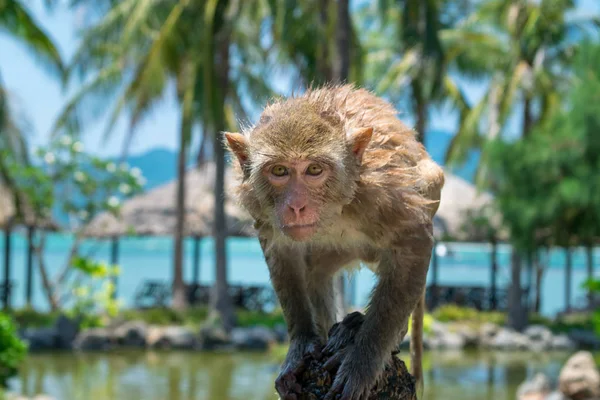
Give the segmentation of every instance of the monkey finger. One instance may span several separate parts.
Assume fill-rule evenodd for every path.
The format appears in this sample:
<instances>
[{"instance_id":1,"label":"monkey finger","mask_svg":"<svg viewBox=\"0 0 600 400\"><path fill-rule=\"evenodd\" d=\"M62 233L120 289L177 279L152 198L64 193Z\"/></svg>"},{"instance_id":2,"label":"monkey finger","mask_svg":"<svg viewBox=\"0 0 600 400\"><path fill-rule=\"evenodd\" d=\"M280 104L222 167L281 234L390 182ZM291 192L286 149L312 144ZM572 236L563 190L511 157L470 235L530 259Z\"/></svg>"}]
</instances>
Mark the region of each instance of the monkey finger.
<instances>
[{"instance_id":1,"label":"monkey finger","mask_svg":"<svg viewBox=\"0 0 600 400\"><path fill-rule=\"evenodd\" d=\"M363 324L364 320L364 315L357 311L347 315L342 322L343 326L347 328L347 329L354 330L358 329Z\"/></svg>"},{"instance_id":2,"label":"monkey finger","mask_svg":"<svg viewBox=\"0 0 600 400\"><path fill-rule=\"evenodd\" d=\"M323 399L324 400L337 400L337 395L341 395L345 381L346 380L340 379L336 379L336 380L328 392Z\"/></svg>"},{"instance_id":3,"label":"monkey finger","mask_svg":"<svg viewBox=\"0 0 600 400\"><path fill-rule=\"evenodd\" d=\"M345 355L345 351L339 351L328 359L323 365L323 368L330 372L335 372L340 366L343 361Z\"/></svg>"}]
</instances>

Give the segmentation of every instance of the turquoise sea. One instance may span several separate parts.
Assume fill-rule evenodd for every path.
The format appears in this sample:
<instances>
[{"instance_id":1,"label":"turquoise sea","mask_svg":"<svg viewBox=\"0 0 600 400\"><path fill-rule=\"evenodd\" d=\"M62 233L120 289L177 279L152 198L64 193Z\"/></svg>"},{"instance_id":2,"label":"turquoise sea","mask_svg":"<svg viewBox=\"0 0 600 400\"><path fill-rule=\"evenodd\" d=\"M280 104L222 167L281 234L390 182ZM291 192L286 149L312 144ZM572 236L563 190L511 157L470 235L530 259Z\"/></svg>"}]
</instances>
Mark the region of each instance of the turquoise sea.
<instances>
[{"instance_id":1,"label":"turquoise sea","mask_svg":"<svg viewBox=\"0 0 600 400\"><path fill-rule=\"evenodd\" d=\"M121 238L119 263L122 270L118 285L118 293L127 306L132 305L135 290L145 279L160 280L170 280L172 267L172 239L167 237L135 238ZM490 281L489 245L458 243L445 243L447 250L445 257L439 257L439 284L449 284L488 285ZM230 282L245 284L268 284L269 276L257 238L229 238L228 243L228 271ZM551 253L550 263L543 282L542 314L550 316L563 310L565 305L565 291L564 252L558 249ZM14 307L22 307L25 301L25 276L26 242L22 234L13 234L11 278L17 283L12 302ZM72 238L61 234L48 235L46 250L46 264L54 276L64 267ZM580 287L586 277L585 256L583 249L576 249L573 254L572 305L583 304L585 293ZM209 237L201 243L201 283L210 284L214 279L213 241ZM353 276L356 288L355 305L364 305L374 284L374 276L369 270L363 269ZM498 257L498 286L502 287L508 284L510 276L509 260L510 246L500 245ZM110 261L110 245L108 241L87 241L83 247L83 252L92 251L96 259ZM34 279L34 306L39 309L47 309L46 302L41 291L41 283L36 264ZM193 240L186 240L185 279L192 280L192 269ZM595 275L600 277L600 247L594 250ZM0 254L4 253L4 239L0 243ZM0 281L4 275L4 266L0 265ZM524 273L523 282L527 283L527 277ZM430 268L429 283L432 278Z\"/></svg>"}]
</instances>

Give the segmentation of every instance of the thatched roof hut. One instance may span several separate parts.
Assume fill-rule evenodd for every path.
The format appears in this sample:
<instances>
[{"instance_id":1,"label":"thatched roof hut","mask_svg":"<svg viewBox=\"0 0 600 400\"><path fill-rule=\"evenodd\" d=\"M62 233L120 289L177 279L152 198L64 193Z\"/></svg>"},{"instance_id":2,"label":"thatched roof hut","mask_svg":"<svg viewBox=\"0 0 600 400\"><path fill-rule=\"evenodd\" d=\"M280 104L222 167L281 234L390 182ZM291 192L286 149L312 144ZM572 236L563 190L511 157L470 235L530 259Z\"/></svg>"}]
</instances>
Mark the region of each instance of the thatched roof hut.
<instances>
[{"instance_id":1,"label":"thatched roof hut","mask_svg":"<svg viewBox=\"0 0 600 400\"><path fill-rule=\"evenodd\" d=\"M469 214L476 213L491 205L493 198L489 193L481 192L471 183L457 176L446 171L445 174L445 184L442 191L440 206L434 220L434 233L437 238L451 238L452 240L467 241L486 241L483 235L479 234L476 228L469 229ZM499 219L497 215L491 215L489 223L492 226L499 226Z\"/></svg>"},{"instance_id":2,"label":"thatched roof hut","mask_svg":"<svg viewBox=\"0 0 600 400\"><path fill-rule=\"evenodd\" d=\"M0 184L0 229L11 228L20 225L36 228L52 230L57 230L58 228L57 224L53 221L49 219L43 219L37 218L31 207L27 205L26 201L22 200L22 215L18 217L14 193L4 185Z\"/></svg>"},{"instance_id":3,"label":"thatched roof hut","mask_svg":"<svg viewBox=\"0 0 600 400\"><path fill-rule=\"evenodd\" d=\"M176 201L177 179L125 201L121 208L120 215L117 219L109 213L103 213L92 220L85 230L85 235L90 237L103 238L132 235L133 236L168 236L174 233L176 221ZM200 169L194 168L188 170L186 176L186 188L184 232L186 236L204 237L212 235L214 212L214 163L208 163ZM228 198L225 205L228 231L229 236L249 236L253 234L252 222L248 215L235 204L232 200ZM231 176L226 176L226 184L230 187L233 182Z\"/></svg>"}]
</instances>

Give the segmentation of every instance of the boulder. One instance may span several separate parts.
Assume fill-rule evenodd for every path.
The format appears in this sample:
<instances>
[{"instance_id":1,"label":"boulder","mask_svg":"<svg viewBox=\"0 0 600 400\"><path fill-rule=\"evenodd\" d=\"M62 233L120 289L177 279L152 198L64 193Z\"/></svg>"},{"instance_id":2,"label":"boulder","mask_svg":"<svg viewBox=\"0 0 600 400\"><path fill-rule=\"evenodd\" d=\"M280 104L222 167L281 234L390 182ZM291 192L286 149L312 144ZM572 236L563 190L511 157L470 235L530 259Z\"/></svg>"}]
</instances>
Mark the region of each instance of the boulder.
<instances>
[{"instance_id":1,"label":"boulder","mask_svg":"<svg viewBox=\"0 0 600 400\"><path fill-rule=\"evenodd\" d=\"M56 343L55 344L57 348L64 349L71 349L76 338L79 332L80 324L78 320L72 319L62 314L56 320L54 328L56 337L55 339Z\"/></svg>"},{"instance_id":2,"label":"boulder","mask_svg":"<svg viewBox=\"0 0 600 400\"><path fill-rule=\"evenodd\" d=\"M566 362L561 371L559 377L559 388L562 393L572 400L594 400L600 398L600 374L595 364L593 356L590 352L581 351L576 353Z\"/></svg>"},{"instance_id":3,"label":"boulder","mask_svg":"<svg viewBox=\"0 0 600 400\"><path fill-rule=\"evenodd\" d=\"M462 349L465 344L465 338L458 333L451 331L449 326L440 322L434 321L431 326L430 334L424 339L424 347L430 349Z\"/></svg>"},{"instance_id":4,"label":"boulder","mask_svg":"<svg viewBox=\"0 0 600 400\"><path fill-rule=\"evenodd\" d=\"M102 328L93 328L82 332L77 336L73 344L73 349L84 351L103 351L111 349L113 345L113 342L111 333L108 329Z\"/></svg>"},{"instance_id":5,"label":"boulder","mask_svg":"<svg viewBox=\"0 0 600 400\"><path fill-rule=\"evenodd\" d=\"M530 349L536 351L540 351L545 350L551 348L553 339L553 335L551 331L546 327L542 325L534 325L527 327L523 334L526 336L529 341L530 345Z\"/></svg>"},{"instance_id":6,"label":"boulder","mask_svg":"<svg viewBox=\"0 0 600 400\"><path fill-rule=\"evenodd\" d=\"M220 326L216 325L207 325L200 328L199 341L199 345L200 349L205 350L210 350L225 349L232 348L233 346L230 335Z\"/></svg>"},{"instance_id":7,"label":"boulder","mask_svg":"<svg viewBox=\"0 0 600 400\"><path fill-rule=\"evenodd\" d=\"M497 350L526 350L530 348L530 343L529 339L525 335L508 328L501 328L495 336L491 340L490 347Z\"/></svg>"},{"instance_id":8,"label":"boulder","mask_svg":"<svg viewBox=\"0 0 600 400\"><path fill-rule=\"evenodd\" d=\"M256 327L244 328L234 328L231 333L231 341L235 347L241 350L256 350L267 351L271 344L276 342L275 334L265 326L254 326Z\"/></svg>"},{"instance_id":9,"label":"boulder","mask_svg":"<svg viewBox=\"0 0 600 400\"><path fill-rule=\"evenodd\" d=\"M186 327L176 326L168 326L166 327L155 327L149 330L147 337L147 343L149 347L157 349L195 349L198 345L198 339L192 330Z\"/></svg>"},{"instance_id":10,"label":"boulder","mask_svg":"<svg viewBox=\"0 0 600 400\"><path fill-rule=\"evenodd\" d=\"M28 344L29 350L33 352L38 351L51 350L56 348L57 344L57 335L56 331L54 327L45 327L43 328L28 328L23 331L22 336L22 340Z\"/></svg>"},{"instance_id":11,"label":"boulder","mask_svg":"<svg viewBox=\"0 0 600 400\"><path fill-rule=\"evenodd\" d=\"M544 400L569 400L559 391L556 391L552 392L545 397Z\"/></svg>"},{"instance_id":12,"label":"boulder","mask_svg":"<svg viewBox=\"0 0 600 400\"><path fill-rule=\"evenodd\" d=\"M547 376L541 373L538 373L530 380L524 382L518 387L517 392L517 400L545 400L547 396L551 391L551 385L550 381Z\"/></svg>"},{"instance_id":13,"label":"boulder","mask_svg":"<svg viewBox=\"0 0 600 400\"><path fill-rule=\"evenodd\" d=\"M576 347L575 343L566 335L562 334L561 335L557 335L553 337L551 344L551 348L555 350L570 350L575 348Z\"/></svg>"},{"instance_id":14,"label":"boulder","mask_svg":"<svg viewBox=\"0 0 600 400\"><path fill-rule=\"evenodd\" d=\"M569 337L575 344L578 348L595 349L600 349L600 336L595 333L596 332L581 329L577 329L569 332Z\"/></svg>"},{"instance_id":15,"label":"boulder","mask_svg":"<svg viewBox=\"0 0 600 400\"><path fill-rule=\"evenodd\" d=\"M145 347L147 343L148 327L146 323L142 321L129 321L115 328L113 335L116 343L120 346L127 347Z\"/></svg>"},{"instance_id":16,"label":"boulder","mask_svg":"<svg viewBox=\"0 0 600 400\"><path fill-rule=\"evenodd\" d=\"M461 337L462 337L465 347L476 347L479 345L479 341L480 337L477 331L469 326L465 325L458 324L453 326L453 331Z\"/></svg>"},{"instance_id":17,"label":"boulder","mask_svg":"<svg viewBox=\"0 0 600 400\"><path fill-rule=\"evenodd\" d=\"M490 347L495 337L501 329L498 325L491 323L484 323L479 330L479 343L484 347Z\"/></svg>"}]
</instances>

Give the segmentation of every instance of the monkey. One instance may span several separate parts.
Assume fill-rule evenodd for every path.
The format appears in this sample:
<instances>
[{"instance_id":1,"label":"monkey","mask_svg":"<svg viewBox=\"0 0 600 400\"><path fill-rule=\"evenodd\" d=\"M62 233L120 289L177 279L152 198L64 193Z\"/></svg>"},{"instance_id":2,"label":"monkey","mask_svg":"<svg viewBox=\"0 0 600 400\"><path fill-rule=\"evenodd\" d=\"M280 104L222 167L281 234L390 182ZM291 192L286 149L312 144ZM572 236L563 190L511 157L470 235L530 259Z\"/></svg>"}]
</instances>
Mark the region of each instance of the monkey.
<instances>
[{"instance_id":1,"label":"monkey","mask_svg":"<svg viewBox=\"0 0 600 400\"><path fill-rule=\"evenodd\" d=\"M306 88L304 93L273 99L263 110L257 123L235 132L223 132L223 143L233 157L236 182L234 194L240 204L252 217L269 272L270 279L281 306L291 342L274 387L283 400L296 399L301 389L293 376L305 354L320 355L327 341L328 331L336 321L333 280L341 271L363 265L372 270L377 277L363 320L354 333L351 345L335 355L337 374L325 399L361 400L366 398L408 330L408 321L412 313L411 356L411 372L422 390L422 327L426 281L433 245L433 218L438 209L444 180L443 169L431 159L424 146L417 140L415 131L399 120L397 111L390 103L366 89L346 84Z\"/></svg>"}]
</instances>

